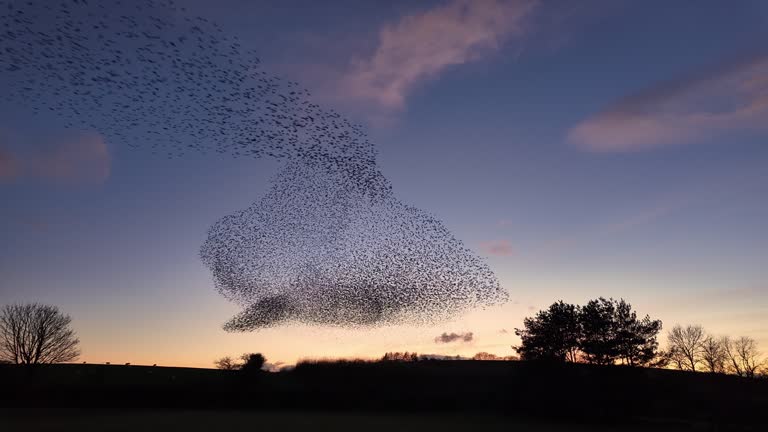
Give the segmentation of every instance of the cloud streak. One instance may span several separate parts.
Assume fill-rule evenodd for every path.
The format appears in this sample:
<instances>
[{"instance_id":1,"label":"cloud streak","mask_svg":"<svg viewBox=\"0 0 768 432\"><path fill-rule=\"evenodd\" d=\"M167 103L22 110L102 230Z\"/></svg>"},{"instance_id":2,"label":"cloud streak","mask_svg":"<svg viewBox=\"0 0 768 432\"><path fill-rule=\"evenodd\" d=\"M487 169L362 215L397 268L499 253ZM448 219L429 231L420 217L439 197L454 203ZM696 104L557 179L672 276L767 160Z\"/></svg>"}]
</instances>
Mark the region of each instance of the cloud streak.
<instances>
[{"instance_id":1,"label":"cloud streak","mask_svg":"<svg viewBox=\"0 0 768 432\"><path fill-rule=\"evenodd\" d=\"M619 234L637 227L646 225L677 211L684 209L696 201L693 197L668 199L656 205L612 222L597 224L589 229L548 241L531 252L534 257L543 254L556 254L568 249L575 249L582 243L596 240L611 235Z\"/></svg>"},{"instance_id":2,"label":"cloud streak","mask_svg":"<svg viewBox=\"0 0 768 432\"><path fill-rule=\"evenodd\" d=\"M506 39L525 34L527 19L536 6L536 0L453 0L446 4L420 13L405 16L395 23L386 25L380 30L378 44L371 56L356 59L342 81L342 90L347 97L371 103L384 110L398 110L404 107L407 94L419 83L435 77L450 66L457 65L477 60L499 48Z\"/></svg>"},{"instance_id":3,"label":"cloud streak","mask_svg":"<svg viewBox=\"0 0 768 432\"><path fill-rule=\"evenodd\" d=\"M708 139L720 133L739 130L765 130L768 120L768 56L762 55L724 65L707 73L688 77L677 81L661 83L639 93L623 98L592 117L585 120L569 131L568 140L573 144L585 150L599 152L616 152L639 151L662 146L686 144Z\"/></svg>"},{"instance_id":4,"label":"cloud streak","mask_svg":"<svg viewBox=\"0 0 768 432\"><path fill-rule=\"evenodd\" d=\"M473 341L474 337L472 332L460 333L445 333L445 332L440 335L434 339L436 343L445 343L462 342L467 343Z\"/></svg>"}]
</instances>

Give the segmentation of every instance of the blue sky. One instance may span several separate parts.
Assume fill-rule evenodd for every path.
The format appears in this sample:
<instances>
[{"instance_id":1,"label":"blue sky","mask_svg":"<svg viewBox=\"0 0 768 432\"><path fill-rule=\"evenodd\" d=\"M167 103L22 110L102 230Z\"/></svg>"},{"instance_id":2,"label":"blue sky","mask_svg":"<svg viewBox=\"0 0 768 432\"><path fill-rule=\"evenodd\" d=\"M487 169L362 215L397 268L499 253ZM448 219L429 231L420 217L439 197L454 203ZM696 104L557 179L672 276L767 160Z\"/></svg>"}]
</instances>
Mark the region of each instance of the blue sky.
<instances>
[{"instance_id":1,"label":"blue sky","mask_svg":"<svg viewBox=\"0 0 768 432\"><path fill-rule=\"evenodd\" d=\"M83 360L208 366L214 357L258 349L274 360L290 362L301 356L377 355L391 349L469 354L485 350L507 355L516 338L499 330L521 326L522 318L560 298L578 303L600 295L626 298L641 312L661 318L668 329L675 323L701 323L714 334L749 335L768 347L768 146L768 44L768 8L764 2L536 1L328 2L289 1L260 6L243 0L189 1L190 13L209 17L261 53L265 67L303 82L319 101L366 125L379 150L379 161L400 199L439 216L458 238L487 259L512 298L509 304L431 328L386 328L367 332L295 326L249 334L226 334L219 328L237 309L215 293L210 275L197 257L207 229L216 219L250 204L264 193L279 163L194 155L168 161L112 144L93 131L65 132L56 117L35 117L16 106L0 103L0 148L13 164L0 161L0 302L38 300L58 304L73 317L83 345ZM474 331L474 342L436 346L432 339L444 331Z\"/></svg>"}]
</instances>

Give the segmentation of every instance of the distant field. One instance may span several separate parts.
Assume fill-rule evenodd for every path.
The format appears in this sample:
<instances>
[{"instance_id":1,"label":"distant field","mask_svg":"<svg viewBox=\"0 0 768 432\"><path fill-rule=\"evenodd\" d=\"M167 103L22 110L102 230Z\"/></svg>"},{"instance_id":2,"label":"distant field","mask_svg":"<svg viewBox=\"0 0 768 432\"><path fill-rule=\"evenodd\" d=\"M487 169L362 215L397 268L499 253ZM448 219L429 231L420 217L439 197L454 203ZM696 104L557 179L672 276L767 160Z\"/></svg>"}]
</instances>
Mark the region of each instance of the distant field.
<instances>
[{"instance_id":1,"label":"distant field","mask_svg":"<svg viewBox=\"0 0 768 432\"><path fill-rule=\"evenodd\" d=\"M11 432L63 431L98 432L170 431L201 432L261 430L274 431L337 431L392 432L407 431L422 432L433 431L455 432L535 431L539 432L624 431L674 431L695 430L690 427L628 426L615 425L607 426L560 424L489 415L432 414L428 415L389 415L368 413L266 412L228 411L185 411L163 410L112 411L60 410L49 412L30 411L0 411L0 430Z\"/></svg>"},{"instance_id":2,"label":"distant field","mask_svg":"<svg viewBox=\"0 0 768 432\"><path fill-rule=\"evenodd\" d=\"M85 431L158 430L209 431L269 428L276 430L352 430L373 431L428 430L485 432L497 430L576 431L642 431L647 430L768 431L768 381L721 375L638 368L573 364L545 364L515 361L426 361L418 362L307 364L287 372L254 374L206 369L111 365L51 365L28 368L0 366L0 430L70 430Z\"/></svg>"}]
</instances>

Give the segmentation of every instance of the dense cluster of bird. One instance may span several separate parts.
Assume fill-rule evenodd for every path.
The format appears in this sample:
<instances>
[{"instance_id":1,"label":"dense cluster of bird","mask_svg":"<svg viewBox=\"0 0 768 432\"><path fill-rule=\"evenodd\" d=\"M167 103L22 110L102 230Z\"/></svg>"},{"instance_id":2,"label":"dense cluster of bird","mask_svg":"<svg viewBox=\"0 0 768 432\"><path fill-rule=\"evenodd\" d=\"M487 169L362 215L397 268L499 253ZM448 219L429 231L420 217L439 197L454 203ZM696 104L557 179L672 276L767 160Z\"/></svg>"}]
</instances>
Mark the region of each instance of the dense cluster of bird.
<instances>
[{"instance_id":1,"label":"dense cluster of bird","mask_svg":"<svg viewBox=\"0 0 768 432\"><path fill-rule=\"evenodd\" d=\"M230 330L251 330L290 321L348 326L404 322L424 322L449 317L475 306L497 303L506 297L492 271L446 229L440 221L419 210L397 201L376 163L376 151L363 129L338 114L311 102L309 92L292 82L266 72L255 54L208 19L191 16L172 0L124 0L106 1L70 0L0 1L0 69L4 101L29 107L33 112L48 111L62 118L70 127L97 130L113 145L125 145L172 158L191 152L209 152L240 157L268 157L286 161L267 195L247 209L226 217L213 226L200 252L204 263L211 269L218 291L244 306L244 311L224 326Z\"/></svg>"},{"instance_id":2,"label":"dense cluster of bird","mask_svg":"<svg viewBox=\"0 0 768 432\"><path fill-rule=\"evenodd\" d=\"M203 260L213 272L219 289L225 296L246 306L246 310L227 324L225 328L241 330L272 326L288 321L344 326L361 326L388 323L404 323L423 324L455 316L468 308L501 300L505 295L491 270L448 231L440 221L418 209L404 204L390 195L384 198L373 197L363 191L344 187L346 180L343 173L310 167L300 161L287 162L276 178L269 193L250 207L221 220L211 228L208 239L202 248Z\"/></svg>"}]
</instances>

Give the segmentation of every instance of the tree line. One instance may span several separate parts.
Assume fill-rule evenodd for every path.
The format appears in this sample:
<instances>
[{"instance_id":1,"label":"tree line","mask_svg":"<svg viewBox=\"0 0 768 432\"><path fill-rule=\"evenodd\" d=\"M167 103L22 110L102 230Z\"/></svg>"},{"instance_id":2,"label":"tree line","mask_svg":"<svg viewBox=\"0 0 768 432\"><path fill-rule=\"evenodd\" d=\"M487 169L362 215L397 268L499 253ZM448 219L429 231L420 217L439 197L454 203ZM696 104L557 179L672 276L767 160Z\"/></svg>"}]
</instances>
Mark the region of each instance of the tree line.
<instances>
[{"instance_id":1,"label":"tree line","mask_svg":"<svg viewBox=\"0 0 768 432\"><path fill-rule=\"evenodd\" d=\"M213 362L218 369L233 371L254 372L261 371L266 363L266 358L260 353L245 353L240 356L239 361L232 358L233 357L227 356L223 357Z\"/></svg>"},{"instance_id":2,"label":"tree line","mask_svg":"<svg viewBox=\"0 0 768 432\"><path fill-rule=\"evenodd\" d=\"M662 322L647 315L640 318L629 303L624 300L606 299L601 297L582 306L559 301L540 311L534 316L525 318L521 329L515 328L515 334L521 338L521 344L513 347L523 360L566 362L578 362L602 365L621 364L630 366L669 367L690 371L706 371L716 373L730 373L746 377L754 377L765 371L766 361L762 358L754 339L748 337L732 338L726 336L718 337L706 333L700 325L674 326L667 334L667 350L659 349L658 336L662 329Z\"/></svg>"},{"instance_id":3,"label":"tree line","mask_svg":"<svg viewBox=\"0 0 768 432\"><path fill-rule=\"evenodd\" d=\"M581 306L558 301L545 310L540 311L533 317L524 318L523 329L515 328L515 334L521 338L521 345L514 347L523 360L536 360L582 362L602 365L619 363L634 366L654 366L658 356L658 345L657 336L662 328L662 322L646 316L640 319L629 303L623 300L606 299L601 297Z\"/></svg>"},{"instance_id":4,"label":"tree line","mask_svg":"<svg viewBox=\"0 0 768 432\"><path fill-rule=\"evenodd\" d=\"M398 362L412 362L430 360L467 360L490 361L502 361L519 360L519 358L515 356L499 356L495 354L486 352L479 352L471 357L450 356L423 354L419 354L415 352L409 352L387 352L378 360L382 362L389 362L393 361Z\"/></svg>"},{"instance_id":5,"label":"tree line","mask_svg":"<svg viewBox=\"0 0 768 432\"><path fill-rule=\"evenodd\" d=\"M749 337L734 338L709 334L700 325L674 326L667 334L667 350L659 349L658 336L662 329L662 322L647 315L640 318L627 301L601 297L582 306L558 301L533 316L524 318L522 329L515 329L515 334L521 338L521 344L513 347L523 360L566 362L579 362L602 365L621 364L630 366L669 367L695 372L729 373L745 377L768 375L768 369L755 340ZM54 306L31 303L4 306L0 311L0 362L19 364L70 363L79 357L79 340L71 327L71 318ZM262 354L246 353L237 360L225 356L214 363L220 369L231 370L258 371L264 367L266 360ZM421 356L414 352L391 352L384 355L380 361L420 361L434 356ZM471 358L475 360L514 360L482 351Z\"/></svg>"},{"instance_id":6,"label":"tree line","mask_svg":"<svg viewBox=\"0 0 768 432\"><path fill-rule=\"evenodd\" d=\"M729 373L745 377L754 377L761 373L768 373L766 369L766 360L762 358L755 340L749 337L732 338L728 336L717 336L707 333L701 325L689 325L684 327L677 325L668 333L668 350L665 354L671 366L681 370L694 371L703 371L715 373Z\"/></svg>"}]
</instances>

